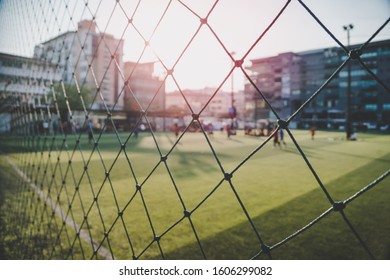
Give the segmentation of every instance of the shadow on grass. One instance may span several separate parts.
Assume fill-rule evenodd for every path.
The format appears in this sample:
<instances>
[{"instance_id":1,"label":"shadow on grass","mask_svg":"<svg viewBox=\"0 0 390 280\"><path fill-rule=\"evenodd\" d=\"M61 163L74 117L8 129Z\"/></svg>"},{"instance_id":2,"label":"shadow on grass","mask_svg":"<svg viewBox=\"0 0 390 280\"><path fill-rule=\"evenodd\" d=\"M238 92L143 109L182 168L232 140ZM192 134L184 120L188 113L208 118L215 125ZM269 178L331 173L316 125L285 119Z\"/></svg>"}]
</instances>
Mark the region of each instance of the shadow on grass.
<instances>
[{"instance_id":1,"label":"shadow on grass","mask_svg":"<svg viewBox=\"0 0 390 280\"><path fill-rule=\"evenodd\" d=\"M364 259L371 259L344 221L339 213L333 212L306 231L271 252L272 258L277 259ZM346 206L344 212L349 220L372 253L376 259L390 259L390 226L388 219L390 212L390 206L388 202L390 198L389 178L386 179ZM320 189L316 189L264 214L255 217L253 221L260 233L262 239L267 245L272 246L298 230L315 218L331 206ZM201 241L203 248L208 259L249 259L255 256L260 250L260 244L247 221L216 235ZM328 184L327 188L336 200L343 200L354 194L358 190L364 187L378 176L389 169L390 165L384 165L384 160L389 159L390 153L384 157L374 160L368 164ZM199 248L193 243L176 251L164 254L167 259L202 259ZM260 258L268 258L265 254Z\"/></svg>"}]
</instances>

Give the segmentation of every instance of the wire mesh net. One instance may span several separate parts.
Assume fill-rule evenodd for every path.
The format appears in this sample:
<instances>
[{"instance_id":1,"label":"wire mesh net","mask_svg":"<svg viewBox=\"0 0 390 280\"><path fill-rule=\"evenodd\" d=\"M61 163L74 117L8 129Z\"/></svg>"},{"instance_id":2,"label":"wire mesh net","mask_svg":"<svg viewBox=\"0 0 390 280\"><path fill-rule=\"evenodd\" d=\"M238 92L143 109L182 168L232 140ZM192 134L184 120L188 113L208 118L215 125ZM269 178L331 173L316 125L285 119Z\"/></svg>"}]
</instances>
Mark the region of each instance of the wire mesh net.
<instances>
[{"instance_id":1,"label":"wire mesh net","mask_svg":"<svg viewBox=\"0 0 390 280\"><path fill-rule=\"evenodd\" d=\"M19 239L24 249L32 244L37 258L58 259L131 259L181 258L194 259L247 258L294 258L301 255L282 255L281 251L299 251L300 237L309 235L309 243L305 250L316 250L317 243L328 242L316 229L321 224L330 229L322 235L343 235L356 241L357 258L376 258L365 237L359 230L359 222L350 220L348 210L350 204L356 205L355 212L366 206L362 202L372 188L387 189L389 172L388 149L381 146L381 168L374 171L366 167L358 171L366 175L364 180L353 180L353 172L343 184L353 184L353 192L335 190L331 185L340 167L350 173L361 164L359 157L369 157L376 149L367 146L365 153L355 147L356 165L333 156L318 159L306 140L306 132L291 129L289 125L321 96L327 94L326 88L351 64L358 65L388 96L390 88L364 59L363 55L372 42L390 23L387 17L359 47L351 49L332 33L305 1L280 1L272 11L266 2L246 4L266 11L248 19L249 25L258 24L256 37L243 37L241 53L232 52L229 31L223 27L227 20L245 34L245 17L237 3L233 15L225 9L228 1L206 1L200 5L194 1L82 1L1 1L3 48L28 56L27 62L30 68L14 73L16 79L3 85L1 100L2 126L11 128L2 137L2 152L6 152L7 161L19 175L16 204L7 214L7 223L17 223L23 230ZM278 36L277 25L286 14L294 12L308 17L321 34L340 49L344 58L290 115L282 115L277 104L263 89L246 64L255 50L268 43L267 36ZM207 121L211 107L238 74L245 78L248 87L275 117L276 123L266 136L259 138L226 136L213 129ZM195 78L212 76L216 84L207 97L192 96L186 89ZM268 160L272 155L284 159L272 143L282 130L288 138L288 160L281 162ZM180 111L169 111L166 106L168 84L176 90L177 102L185 105ZM154 71L150 66L161 70L142 81L143 72ZM31 258L30 251L20 250L18 258ZM288 204L279 215L271 209ZM144 88L138 84L146 85L150 94L139 94ZM365 207L365 215L382 211L380 207L371 212ZM15 56L12 63L22 65L20 57ZM21 89L15 86L20 80L27 81ZM131 64L122 60L126 55L132 58ZM321 168L320 161L325 162L326 168ZM313 190L312 196L303 196Z\"/></svg>"}]
</instances>

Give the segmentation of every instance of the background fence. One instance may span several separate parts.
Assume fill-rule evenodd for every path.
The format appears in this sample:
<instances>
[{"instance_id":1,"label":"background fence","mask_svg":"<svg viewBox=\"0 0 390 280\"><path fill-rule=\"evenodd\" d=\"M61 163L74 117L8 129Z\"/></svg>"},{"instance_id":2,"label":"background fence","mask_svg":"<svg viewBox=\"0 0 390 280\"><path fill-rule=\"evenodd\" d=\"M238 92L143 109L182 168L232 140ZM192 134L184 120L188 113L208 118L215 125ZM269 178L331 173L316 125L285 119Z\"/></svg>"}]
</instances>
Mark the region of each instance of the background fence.
<instances>
[{"instance_id":1,"label":"background fence","mask_svg":"<svg viewBox=\"0 0 390 280\"><path fill-rule=\"evenodd\" d=\"M2 40L20 56L11 56L12 66L21 65L11 81L7 81L1 90L0 108L2 129L1 144L3 198L2 221L3 243L13 244L12 257L23 259L36 258L43 259L210 258L386 258L389 243L388 198L389 152L387 135L377 135L372 146L352 146L353 159L370 158L361 148L376 154L378 165L364 166L353 174L346 161L346 180L338 183L338 190L332 189L332 166L339 167L337 158L324 152L318 160L305 132L290 129L289 125L319 96L324 95L328 85L354 61L390 94L389 86L366 64L362 56L369 45L389 24L390 18L385 19L359 48L351 50L336 37L304 1L281 1L278 8L241 55L236 55L219 33L214 15L225 1L212 1L201 8L190 1L167 1L152 4L142 1L111 1L109 5L100 1L3 1L0 5L2 12ZM312 21L331 41L345 52L345 59L289 118L281 118L279 113L245 66L251 56L285 14L296 9L310 17ZM276 117L276 126L269 134L258 139L238 134L228 141L224 135L210 133L204 112L229 83L235 73L243 74L250 86ZM181 85L181 77L203 75L181 67L181 62L192 55L191 49L205 31L210 44L218 47L225 70L218 74L218 86L199 110L187 97ZM154 81L153 94L146 99L137 95L133 79L146 56L151 56L161 71ZM186 104L186 110L180 115L166 112L164 104L165 88L170 80ZM280 150L271 148L274 137L283 129L289 142L285 149L289 162L280 163L269 158ZM359 215L376 217L374 227L380 231L375 237L360 229ZM137 54L128 72L124 68L122 56L129 48ZM344 148L357 143L345 141L325 136L323 141L343 146L337 153L341 156ZM162 30L180 26L187 19L191 19L193 27L173 30L159 37ZM180 117L186 120L175 136L171 129ZM128 34L141 45L137 51L129 47ZM307 188L315 191L315 195L298 200ZM202 61L204 72L211 65L221 62ZM264 177L272 177L279 186L270 186ZM113 38L107 31L117 29L121 37ZM224 19L239 22L245 19L245 15ZM345 245L352 255L336 253ZM327 167L319 172L316 167L322 159ZM252 9L259 9L268 3L254 3ZM277 214L274 209L282 205L290 205ZM149 15L150 25L145 27L142 19ZM324 145L321 141L313 147L320 152ZM297 176L305 177L305 184L301 187ZM169 54L160 46L168 41ZM346 185L354 187L347 192L341 192ZM340 217L336 225L327 221ZM133 106L131 111L123 110L124 106ZM291 221L295 220L291 227L283 227ZM322 254L323 248L334 253ZM377 194L374 198L367 198L372 192ZM235 157L228 153L235 149Z\"/></svg>"}]
</instances>

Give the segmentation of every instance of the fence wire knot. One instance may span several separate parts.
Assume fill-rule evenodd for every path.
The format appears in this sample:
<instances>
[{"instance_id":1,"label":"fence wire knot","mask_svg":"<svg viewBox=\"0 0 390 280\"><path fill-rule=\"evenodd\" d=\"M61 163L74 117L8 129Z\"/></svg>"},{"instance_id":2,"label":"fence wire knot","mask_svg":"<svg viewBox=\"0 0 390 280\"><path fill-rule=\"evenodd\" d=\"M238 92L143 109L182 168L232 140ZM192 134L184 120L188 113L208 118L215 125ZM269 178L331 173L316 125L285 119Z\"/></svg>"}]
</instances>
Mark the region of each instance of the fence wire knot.
<instances>
[{"instance_id":1,"label":"fence wire knot","mask_svg":"<svg viewBox=\"0 0 390 280\"><path fill-rule=\"evenodd\" d=\"M191 212L187 210L184 211L184 216L188 218L189 217L191 216Z\"/></svg>"},{"instance_id":2,"label":"fence wire knot","mask_svg":"<svg viewBox=\"0 0 390 280\"><path fill-rule=\"evenodd\" d=\"M336 202L334 202L333 206L333 210L336 212L342 211L346 206L346 204L344 202L340 201Z\"/></svg>"},{"instance_id":3,"label":"fence wire knot","mask_svg":"<svg viewBox=\"0 0 390 280\"><path fill-rule=\"evenodd\" d=\"M288 122L284 120L280 119L277 121L278 126L283 129L287 129L288 125Z\"/></svg>"},{"instance_id":4,"label":"fence wire knot","mask_svg":"<svg viewBox=\"0 0 390 280\"><path fill-rule=\"evenodd\" d=\"M262 251L266 254L269 255L271 251L271 247L265 244L262 244L261 247Z\"/></svg>"},{"instance_id":5,"label":"fence wire knot","mask_svg":"<svg viewBox=\"0 0 390 280\"><path fill-rule=\"evenodd\" d=\"M351 59L355 60L359 58L360 58L360 57L362 54L362 50L360 49L354 49L349 52L349 57L350 55Z\"/></svg>"},{"instance_id":6,"label":"fence wire knot","mask_svg":"<svg viewBox=\"0 0 390 280\"><path fill-rule=\"evenodd\" d=\"M196 113L192 114L192 117L193 121L198 121L199 119L199 114L194 114Z\"/></svg>"},{"instance_id":7,"label":"fence wire knot","mask_svg":"<svg viewBox=\"0 0 390 280\"><path fill-rule=\"evenodd\" d=\"M231 173L226 173L224 174L224 178L226 181L230 181L233 176Z\"/></svg>"}]
</instances>

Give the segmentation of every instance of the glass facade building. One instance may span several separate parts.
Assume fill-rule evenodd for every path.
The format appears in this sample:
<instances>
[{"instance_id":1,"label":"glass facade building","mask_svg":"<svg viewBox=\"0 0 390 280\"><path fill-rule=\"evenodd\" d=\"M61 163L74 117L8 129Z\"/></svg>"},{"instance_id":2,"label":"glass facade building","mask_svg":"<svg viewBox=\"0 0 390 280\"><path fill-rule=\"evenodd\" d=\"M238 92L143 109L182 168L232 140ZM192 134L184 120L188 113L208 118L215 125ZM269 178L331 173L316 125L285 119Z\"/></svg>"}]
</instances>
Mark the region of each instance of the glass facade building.
<instances>
[{"instance_id":1,"label":"glass facade building","mask_svg":"<svg viewBox=\"0 0 390 280\"><path fill-rule=\"evenodd\" d=\"M291 125L300 128L306 128L313 125L319 128L338 129L344 129L346 123L348 103L347 95L349 89L351 98L350 105L351 122L355 130L376 129L386 129L390 124L390 40L384 40L370 43L364 47L358 59L352 59L347 63L342 65L348 58L348 54L341 47L327 48L295 53L284 53L277 56L252 60L252 65L247 68L251 74L250 78L277 112L281 118L287 119L297 110L314 94L319 91L315 98L311 100L304 110L293 119ZM261 96L248 80L245 86L246 108L245 115L247 120L270 119L275 118ZM356 51L361 45L354 45L349 48Z\"/></svg>"}]
</instances>

